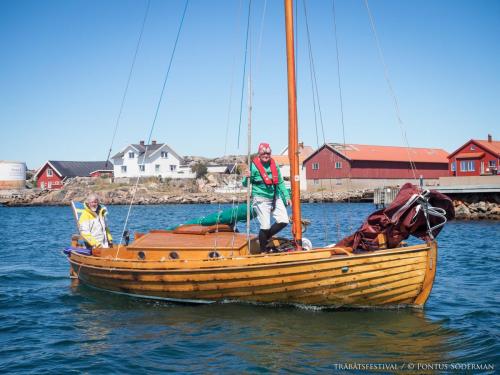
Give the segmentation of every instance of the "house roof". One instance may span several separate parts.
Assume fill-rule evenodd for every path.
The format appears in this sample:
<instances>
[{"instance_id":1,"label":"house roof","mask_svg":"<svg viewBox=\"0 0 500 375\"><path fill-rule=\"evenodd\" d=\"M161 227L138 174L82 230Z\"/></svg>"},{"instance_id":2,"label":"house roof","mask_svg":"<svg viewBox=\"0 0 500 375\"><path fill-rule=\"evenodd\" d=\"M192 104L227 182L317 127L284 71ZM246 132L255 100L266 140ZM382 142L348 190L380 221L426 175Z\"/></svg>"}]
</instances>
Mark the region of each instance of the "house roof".
<instances>
[{"instance_id":1,"label":"house roof","mask_svg":"<svg viewBox=\"0 0 500 375\"><path fill-rule=\"evenodd\" d=\"M444 149L428 148L422 148L410 147L370 145L352 144L329 143L322 146L306 159L307 160L317 153L322 149L326 147L334 152L339 154L349 160L368 161L378 161L407 162L410 160L414 162L437 163L448 163L448 153Z\"/></svg>"},{"instance_id":2,"label":"house roof","mask_svg":"<svg viewBox=\"0 0 500 375\"><path fill-rule=\"evenodd\" d=\"M488 140L472 140L483 147L489 151L497 155L498 156L500 156L500 141L494 141L488 142Z\"/></svg>"},{"instance_id":3,"label":"house roof","mask_svg":"<svg viewBox=\"0 0 500 375\"><path fill-rule=\"evenodd\" d=\"M471 139L454 151L448 155L448 158L452 158L455 154L459 153L462 149L471 143L473 143L477 145L487 151L491 153L500 157L500 141L493 141L493 139L490 143L488 140L479 140Z\"/></svg>"},{"instance_id":4,"label":"house roof","mask_svg":"<svg viewBox=\"0 0 500 375\"><path fill-rule=\"evenodd\" d=\"M485 153L483 152L469 152L467 153L461 153L457 155L456 156L457 159L466 159L479 158L483 156L484 156Z\"/></svg>"},{"instance_id":5,"label":"house roof","mask_svg":"<svg viewBox=\"0 0 500 375\"><path fill-rule=\"evenodd\" d=\"M57 174L61 177L87 177L93 172L97 170L102 171L113 171L113 164L108 161L106 166L106 161L58 161L50 160L43 164L41 168L37 171L36 176L40 173L47 164L51 166Z\"/></svg>"},{"instance_id":6,"label":"house roof","mask_svg":"<svg viewBox=\"0 0 500 375\"><path fill-rule=\"evenodd\" d=\"M273 155L272 157L278 165L288 165L290 164L288 155ZM301 155L299 155L299 164L302 164L306 158Z\"/></svg>"},{"instance_id":7,"label":"house roof","mask_svg":"<svg viewBox=\"0 0 500 375\"><path fill-rule=\"evenodd\" d=\"M310 146L306 146L305 147L303 143L299 143L299 164L302 164L304 161L306 159L315 152L313 148ZM288 146L283 149L283 151L278 155L273 155L272 157L278 165L289 165Z\"/></svg>"},{"instance_id":8,"label":"house roof","mask_svg":"<svg viewBox=\"0 0 500 375\"><path fill-rule=\"evenodd\" d=\"M299 143L298 149L299 147L299 156L303 157L305 159L311 155L315 150L310 146L306 146L302 143ZM280 154L281 155L287 156L288 154L288 146L286 146ZM278 155L274 155L273 158L274 158Z\"/></svg>"},{"instance_id":9,"label":"house roof","mask_svg":"<svg viewBox=\"0 0 500 375\"><path fill-rule=\"evenodd\" d=\"M163 143L155 143L153 144L146 145L136 144L131 144L125 147L123 150L112 156L112 159L119 158L123 158L125 151L128 147L133 147L139 152L139 156L144 156L147 147L146 159L154 154L161 149L164 149L176 157L179 161L183 161L183 157L179 155L171 148L167 144Z\"/></svg>"}]
</instances>

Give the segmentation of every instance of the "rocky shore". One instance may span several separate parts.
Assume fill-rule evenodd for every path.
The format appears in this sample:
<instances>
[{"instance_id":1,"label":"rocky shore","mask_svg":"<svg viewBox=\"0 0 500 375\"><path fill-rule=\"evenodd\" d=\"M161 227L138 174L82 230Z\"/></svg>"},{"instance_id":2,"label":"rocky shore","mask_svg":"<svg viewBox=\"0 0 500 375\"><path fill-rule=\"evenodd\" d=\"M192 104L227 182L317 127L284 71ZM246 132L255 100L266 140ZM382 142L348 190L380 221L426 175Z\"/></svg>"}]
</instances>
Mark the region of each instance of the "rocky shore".
<instances>
[{"instance_id":1,"label":"rocky shore","mask_svg":"<svg viewBox=\"0 0 500 375\"><path fill-rule=\"evenodd\" d=\"M192 204L205 203L212 204L242 202L246 202L246 194L241 192L233 192L229 191L223 193L210 191L198 192L188 188L183 191L174 190L164 191L151 186L140 185L137 187L129 186L103 190L97 189L87 189L83 187L66 187L60 190L52 191L33 189L27 190L21 193L17 192L0 199L0 204L7 206L46 206L69 205L71 201L83 201L91 191L98 194L103 204L110 205L129 205L132 199L134 204L143 205L174 204ZM349 192L329 192L301 193L301 201L309 203L322 202L370 201L370 191L357 190Z\"/></svg>"},{"instance_id":2,"label":"rocky shore","mask_svg":"<svg viewBox=\"0 0 500 375\"><path fill-rule=\"evenodd\" d=\"M133 198L134 204L143 205L176 204L195 204L204 203L211 204L245 202L246 194L237 189L231 189L235 180L229 181L223 177L208 176L208 178L196 180L166 180L160 181L154 178L143 181L137 186L129 181L116 182L105 179L75 178L67 182L62 190L51 190L27 189L20 191L0 192L0 205L11 206L38 206L69 205L71 201L83 201L91 192L99 195L103 203L107 205L128 205ZM486 197L468 196L453 199L457 220L500 220L500 198L498 194ZM317 192L302 192L301 201L306 203L327 202L372 202L373 191L367 190L353 190L355 191ZM220 192L221 187L224 192Z\"/></svg>"},{"instance_id":3,"label":"rocky shore","mask_svg":"<svg viewBox=\"0 0 500 375\"><path fill-rule=\"evenodd\" d=\"M469 202L462 200L454 200L455 214L457 220L500 220L500 204L497 202L492 202L481 200L474 202Z\"/></svg>"}]
</instances>

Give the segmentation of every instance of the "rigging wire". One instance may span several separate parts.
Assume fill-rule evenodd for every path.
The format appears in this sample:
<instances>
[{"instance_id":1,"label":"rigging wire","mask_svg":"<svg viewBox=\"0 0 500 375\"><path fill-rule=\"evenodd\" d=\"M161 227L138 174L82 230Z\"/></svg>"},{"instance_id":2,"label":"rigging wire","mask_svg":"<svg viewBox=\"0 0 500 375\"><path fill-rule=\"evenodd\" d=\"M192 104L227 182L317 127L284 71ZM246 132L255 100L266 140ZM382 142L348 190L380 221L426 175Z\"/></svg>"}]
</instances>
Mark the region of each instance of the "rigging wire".
<instances>
[{"instance_id":1,"label":"rigging wire","mask_svg":"<svg viewBox=\"0 0 500 375\"><path fill-rule=\"evenodd\" d=\"M401 116L398 100L390 78L388 67L385 60L381 45L375 25L374 19L368 3L368 0L364 0L365 7L366 7L370 22L371 28L373 33L377 48L379 57L383 66L385 79L392 98L398 123L402 134L403 141L405 142L407 149L410 166L412 170L414 179L417 180L416 173L417 169L415 164L412 159L411 154L411 150L407 136L405 127L403 122Z\"/></svg>"},{"instance_id":2,"label":"rigging wire","mask_svg":"<svg viewBox=\"0 0 500 375\"><path fill-rule=\"evenodd\" d=\"M233 52L234 50L231 72L231 79L229 93L228 108L226 122L226 126L224 148L224 157L227 153L227 149L228 145L230 124L231 112L233 95L234 79L235 74L237 49L238 42L238 38L235 38ZM243 4L243 0L240 0L237 14L236 19L236 30L235 35L239 35L241 26L241 22L240 20L242 12ZM236 184L237 174L236 166L230 173L229 183L230 181L233 185L236 192L237 186ZM231 219L232 221L234 217L235 224L236 226L236 213L235 206L238 202L233 195L231 202L232 215ZM235 241L235 236L236 234L234 230L231 241L231 249L233 249ZM221 208L221 204L219 200L218 209L218 213L222 212ZM219 221L217 219L217 226ZM217 227L217 233L218 231L218 225Z\"/></svg>"},{"instance_id":3,"label":"rigging wire","mask_svg":"<svg viewBox=\"0 0 500 375\"><path fill-rule=\"evenodd\" d=\"M240 143L241 123L242 119L243 103L244 91L245 85L246 67L247 57L248 45L249 33L251 13L251 8L252 0L250 0L248 6L247 26L246 35L245 49L244 54L243 73L242 78L242 85L240 101L240 106L239 123L238 128L237 147L239 150Z\"/></svg>"},{"instance_id":4,"label":"rigging wire","mask_svg":"<svg viewBox=\"0 0 500 375\"><path fill-rule=\"evenodd\" d=\"M151 0L147 0L146 10L143 19L138 40L136 46L130 70L128 76L124 92L122 98L117 118L116 120L112 138L108 153L105 164L105 168L107 168L112 149L115 139L119 125L122 114L130 83L133 71L135 65L142 39L143 33L148 16L150 7Z\"/></svg>"},{"instance_id":5,"label":"rigging wire","mask_svg":"<svg viewBox=\"0 0 500 375\"><path fill-rule=\"evenodd\" d=\"M249 171L251 171L251 148L252 120L252 83L251 62L250 58L249 68L248 85L249 94L248 92L248 114L247 137L247 160L249 168ZM250 252L251 246L250 231L251 205L251 194L252 188L251 181L251 177L247 181L247 214L246 231L247 237L248 249Z\"/></svg>"},{"instance_id":6,"label":"rigging wire","mask_svg":"<svg viewBox=\"0 0 500 375\"><path fill-rule=\"evenodd\" d=\"M252 44L251 33L250 32L249 55L248 83L248 113L247 136L247 160L249 171L251 171L251 159L252 123L252 59ZM250 229L251 209L251 194L252 190L251 179L251 175L247 182L247 215L246 226L247 242L248 250L250 253L251 246Z\"/></svg>"},{"instance_id":7,"label":"rigging wire","mask_svg":"<svg viewBox=\"0 0 500 375\"><path fill-rule=\"evenodd\" d=\"M335 41L336 58L337 66L337 78L338 86L339 102L341 117L342 132L343 150L343 154L347 159L347 152L345 130L345 120L344 113L343 96L341 76L340 67L340 57L337 26L335 0L332 0L332 6L333 26ZM347 190L350 191L352 190L351 180L352 182L352 173L351 164L347 162L348 168ZM352 230L352 225L351 218L349 215L348 220L348 229L350 233ZM337 235L340 241L341 235L340 230L340 226L338 223L337 228ZM350 203L350 198L348 198L348 203Z\"/></svg>"},{"instance_id":8,"label":"rigging wire","mask_svg":"<svg viewBox=\"0 0 500 375\"><path fill-rule=\"evenodd\" d=\"M254 69L255 73L259 71L261 58L262 42L263 37L264 23L266 16L267 4L267 0L265 0L261 17L259 36L257 50L256 60L255 64L256 68ZM252 91L254 90L253 88Z\"/></svg>"},{"instance_id":9,"label":"rigging wire","mask_svg":"<svg viewBox=\"0 0 500 375\"><path fill-rule=\"evenodd\" d=\"M337 72L338 84L339 100L341 116L342 133L344 150L346 145L345 128L343 100L341 81L340 66L340 61L338 41L338 35L337 28L336 15L335 0L332 0L332 7L333 21L335 41L336 52Z\"/></svg>"},{"instance_id":10,"label":"rigging wire","mask_svg":"<svg viewBox=\"0 0 500 375\"><path fill-rule=\"evenodd\" d=\"M224 149L224 155L228 154L227 153L227 149L229 136L230 119L232 103L233 93L234 80L236 63L236 50L238 38L235 38L234 45L234 51L231 72L231 77L229 95L228 112L227 110L226 127ZM243 0L240 0L237 17L236 18L237 22L236 31L235 35L239 35L240 27L241 27L240 18L242 7Z\"/></svg>"},{"instance_id":11,"label":"rigging wire","mask_svg":"<svg viewBox=\"0 0 500 375\"><path fill-rule=\"evenodd\" d=\"M189 0L186 0L181 19L177 33L172 52L170 58L167 71L164 79L162 88L159 99L157 104L153 121L149 132L142 162L139 166L144 166L144 162L147 155L148 149L156 122L158 116L159 110L161 104L171 68L176 49L182 28L187 10L189 2ZM128 222L130 216L132 205L134 201L137 191L137 187L140 179L140 170L137 178L132 197L130 202L119 245L121 245L123 238L123 234L125 233ZM117 257L119 247L118 247L116 255Z\"/></svg>"},{"instance_id":12,"label":"rigging wire","mask_svg":"<svg viewBox=\"0 0 500 375\"><path fill-rule=\"evenodd\" d=\"M315 72L314 61L312 51L312 45L310 36L310 32L307 13L306 1L303 0L303 6L306 29L307 43L308 48L309 68L311 84L311 88L313 101L313 105L314 119L316 140L317 148L321 147L320 146L319 140L318 119L318 112L321 113L320 109L319 92L317 89L317 82ZM321 205L322 211L324 234L324 242L327 243L328 241L328 229L326 209L324 204ZM323 203L325 198L322 184L322 180L320 187L321 193L321 199ZM321 118L321 125L323 132L323 139L325 138L322 117Z\"/></svg>"},{"instance_id":13,"label":"rigging wire","mask_svg":"<svg viewBox=\"0 0 500 375\"><path fill-rule=\"evenodd\" d=\"M308 22L307 11L305 5L305 0L304 1L304 11L306 20L307 38L309 48L310 68L312 73L313 93L313 100L316 99L321 128L321 132L323 144L332 149L330 156L330 162L332 166L338 160L342 160L336 153L335 147L329 146L326 140L326 136L320 100L318 80L317 77L314 60L314 55L312 49L312 45ZM332 178L328 178L328 183L333 201L334 191ZM324 212L325 230L325 242L328 242L328 228L326 216ZM333 210L337 226L337 234L340 239L340 233L338 228L340 228L339 218ZM323 188L323 181L320 181L320 188L323 202L325 199ZM319 138L317 130L317 146L319 149ZM315 122L317 117L315 113Z\"/></svg>"}]
</instances>

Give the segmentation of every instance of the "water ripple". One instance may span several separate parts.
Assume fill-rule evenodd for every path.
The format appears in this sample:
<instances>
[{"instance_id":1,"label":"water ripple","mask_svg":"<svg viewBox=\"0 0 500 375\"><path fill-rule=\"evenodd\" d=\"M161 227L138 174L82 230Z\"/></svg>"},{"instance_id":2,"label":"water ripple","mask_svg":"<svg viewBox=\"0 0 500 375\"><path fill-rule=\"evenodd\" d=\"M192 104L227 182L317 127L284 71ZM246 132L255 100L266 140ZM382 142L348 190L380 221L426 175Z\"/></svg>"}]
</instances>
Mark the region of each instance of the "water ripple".
<instances>
[{"instance_id":1,"label":"water ripple","mask_svg":"<svg viewBox=\"0 0 500 375\"><path fill-rule=\"evenodd\" d=\"M9 233L0 250L3 261L0 267L0 373L159 373L168 372L191 373L319 373L336 371L333 364L358 362L387 363L417 362L424 363L450 362L499 364L500 309L499 296L500 280L495 273L499 265L498 237L500 222L452 222L443 231L439 238L438 267L435 284L425 310L399 309L332 310L308 306L290 306L228 303L204 306L189 306L135 299L106 293L83 287L71 288L67 261L60 251L67 244L75 228L69 207L0 208L0 230ZM354 230L373 207L365 204L329 205L306 204L303 208L304 217L316 218L316 226L311 226L307 235L317 246L335 241L348 233L339 229L342 223ZM213 205L171 206L138 206L132 212L130 231L143 231L151 227L163 228L191 217L210 213L219 207ZM120 230L127 207L115 206L110 208L113 234Z\"/></svg>"}]
</instances>

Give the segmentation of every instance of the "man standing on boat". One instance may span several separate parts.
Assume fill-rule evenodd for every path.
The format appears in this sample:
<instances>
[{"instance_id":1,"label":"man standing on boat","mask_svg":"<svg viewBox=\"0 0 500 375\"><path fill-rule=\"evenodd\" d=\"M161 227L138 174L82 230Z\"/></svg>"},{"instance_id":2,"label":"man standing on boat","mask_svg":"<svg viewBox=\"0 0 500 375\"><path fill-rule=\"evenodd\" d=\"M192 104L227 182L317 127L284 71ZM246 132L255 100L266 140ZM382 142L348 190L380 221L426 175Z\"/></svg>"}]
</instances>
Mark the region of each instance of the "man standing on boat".
<instances>
[{"instance_id":1,"label":"man standing on boat","mask_svg":"<svg viewBox=\"0 0 500 375\"><path fill-rule=\"evenodd\" d=\"M93 248L98 247L103 247L105 248L112 247L112 237L106 222L107 208L99 204L99 198L94 194L88 195L88 197L84 205L84 209L78 221L79 230L81 235L89 246Z\"/></svg>"},{"instance_id":2,"label":"man standing on boat","mask_svg":"<svg viewBox=\"0 0 500 375\"><path fill-rule=\"evenodd\" d=\"M249 179L252 187L252 205L260 225L259 238L260 249L262 253L268 250L266 247L269 239L289 224L288 214L285 205L290 205L290 195L284 184L281 172L279 168L271 157L271 149L268 143L260 143L258 150L258 155L252 161L250 168L244 172L243 186L248 186ZM271 214L276 221L271 227Z\"/></svg>"}]
</instances>

